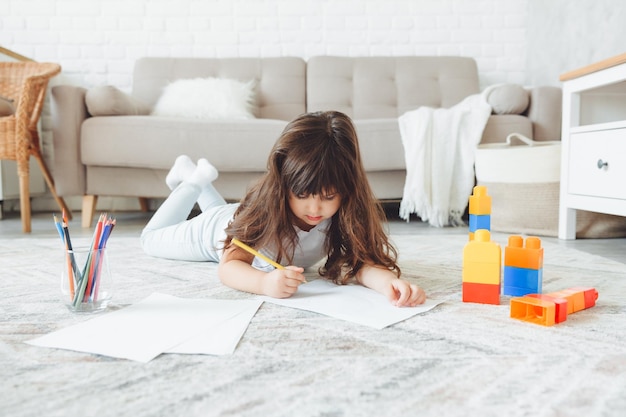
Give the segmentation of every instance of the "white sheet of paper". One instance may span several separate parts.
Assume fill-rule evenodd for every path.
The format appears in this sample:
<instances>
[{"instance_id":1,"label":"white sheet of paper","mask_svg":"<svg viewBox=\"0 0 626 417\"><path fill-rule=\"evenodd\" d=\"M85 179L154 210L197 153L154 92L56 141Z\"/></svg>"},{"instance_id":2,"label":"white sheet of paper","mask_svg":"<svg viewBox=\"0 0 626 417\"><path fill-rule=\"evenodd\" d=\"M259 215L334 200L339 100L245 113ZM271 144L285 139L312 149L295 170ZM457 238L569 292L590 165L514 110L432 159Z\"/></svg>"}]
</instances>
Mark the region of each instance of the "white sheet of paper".
<instances>
[{"instance_id":1,"label":"white sheet of paper","mask_svg":"<svg viewBox=\"0 0 626 417\"><path fill-rule=\"evenodd\" d=\"M237 301L181 298L155 293L126 308L99 316L95 318L48 334L25 342L32 345L59 348L147 362L162 353L236 316L248 308L250 304Z\"/></svg>"},{"instance_id":2,"label":"white sheet of paper","mask_svg":"<svg viewBox=\"0 0 626 417\"><path fill-rule=\"evenodd\" d=\"M289 298L283 299L277 299L264 296L260 298L267 302L280 305L314 312L378 329L381 329L432 309L443 301L428 300L422 305L415 307L395 307L380 293L360 285L338 285L319 279L300 286L295 294Z\"/></svg>"},{"instance_id":3,"label":"white sheet of paper","mask_svg":"<svg viewBox=\"0 0 626 417\"><path fill-rule=\"evenodd\" d=\"M242 300L237 302L246 305L246 309L235 316L223 322L218 324L175 347L168 349L166 353L193 354L226 355L232 354L235 350L241 338L245 332L251 320L262 303L262 300Z\"/></svg>"}]
</instances>

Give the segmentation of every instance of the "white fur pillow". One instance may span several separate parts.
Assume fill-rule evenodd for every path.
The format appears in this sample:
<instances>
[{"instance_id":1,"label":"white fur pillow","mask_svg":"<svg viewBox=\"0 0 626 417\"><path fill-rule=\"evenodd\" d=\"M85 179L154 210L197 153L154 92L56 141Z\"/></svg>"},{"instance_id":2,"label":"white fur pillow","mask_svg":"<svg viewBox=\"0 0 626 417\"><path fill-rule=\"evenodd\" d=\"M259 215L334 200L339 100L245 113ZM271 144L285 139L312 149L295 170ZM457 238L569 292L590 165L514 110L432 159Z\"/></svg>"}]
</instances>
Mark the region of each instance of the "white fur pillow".
<instances>
[{"instance_id":1,"label":"white fur pillow","mask_svg":"<svg viewBox=\"0 0 626 417\"><path fill-rule=\"evenodd\" d=\"M170 116L199 119L245 119L254 118L254 106L255 98L254 89L255 85L254 81L242 82L236 80L221 78L197 78L193 79L183 79L175 81L165 87L151 114L161 116Z\"/></svg>"}]
</instances>

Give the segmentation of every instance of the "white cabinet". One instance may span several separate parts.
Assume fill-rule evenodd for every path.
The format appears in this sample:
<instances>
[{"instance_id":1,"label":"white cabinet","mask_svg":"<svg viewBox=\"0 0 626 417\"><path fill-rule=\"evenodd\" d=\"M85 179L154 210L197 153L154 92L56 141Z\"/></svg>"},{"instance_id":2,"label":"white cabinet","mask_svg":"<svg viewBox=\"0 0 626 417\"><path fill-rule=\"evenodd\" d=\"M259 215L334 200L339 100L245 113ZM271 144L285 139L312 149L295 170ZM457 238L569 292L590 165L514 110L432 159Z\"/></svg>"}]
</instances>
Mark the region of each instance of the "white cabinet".
<instances>
[{"instance_id":1,"label":"white cabinet","mask_svg":"<svg viewBox=\"0 0 626 417\"><path fill-rule=\"evenodd\" d=\"M626 54L617 56L562 75L563 92L562 147L560 203L559 218L559 239L576 239L576 210L582 210L626 216Z\"/></svg>"}]
</instances>

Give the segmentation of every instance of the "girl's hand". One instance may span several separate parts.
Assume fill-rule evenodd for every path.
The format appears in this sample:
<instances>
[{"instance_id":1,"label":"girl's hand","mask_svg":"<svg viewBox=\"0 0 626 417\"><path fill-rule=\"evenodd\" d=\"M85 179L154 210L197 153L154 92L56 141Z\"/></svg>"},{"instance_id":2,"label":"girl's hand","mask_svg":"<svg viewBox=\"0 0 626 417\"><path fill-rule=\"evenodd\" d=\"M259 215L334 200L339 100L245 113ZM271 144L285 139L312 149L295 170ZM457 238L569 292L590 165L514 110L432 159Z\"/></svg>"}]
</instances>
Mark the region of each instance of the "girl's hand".
<instances>
[{"instance_id":1,"label":"girl's hand","mask_svg":"<svg viewBox=\"0 0 626 417\"><path fill-rule=\"evenodd\" d=\"M426 296L424 291L416 285L404 280L397 278L393 272L381 267L367 265L363 267L357 275L357 281L369 288L373 289L387 297L392 304L399 307L412 307L424 303Z\"/></svg>"},{"instance_id":2,"label":"girl's hand","mask_svg":"<svg viewBox=\"0 0 626 417\"><path fill-rule=\"evenodd\" d=\"M393 305L400 307L414 307L423 303L426 299L426 294L421 288L416 285L400 279L396 279L390 280L388 287L384 293Z\"/></svg>"},{"instance_id":3,"label":"girl's hand","mask_svg":"<svg viewBox=\"0 0 626 417\"><path fill-rule=\"evenodd\" d=\"M304 268L293 266L289 266L284 269L275 269L274 271L267 273L263 281L263 294L276 298L287 298L293 295L301 284L306 283L306 280L303 274Z\"/></svg>"}]
</instances>

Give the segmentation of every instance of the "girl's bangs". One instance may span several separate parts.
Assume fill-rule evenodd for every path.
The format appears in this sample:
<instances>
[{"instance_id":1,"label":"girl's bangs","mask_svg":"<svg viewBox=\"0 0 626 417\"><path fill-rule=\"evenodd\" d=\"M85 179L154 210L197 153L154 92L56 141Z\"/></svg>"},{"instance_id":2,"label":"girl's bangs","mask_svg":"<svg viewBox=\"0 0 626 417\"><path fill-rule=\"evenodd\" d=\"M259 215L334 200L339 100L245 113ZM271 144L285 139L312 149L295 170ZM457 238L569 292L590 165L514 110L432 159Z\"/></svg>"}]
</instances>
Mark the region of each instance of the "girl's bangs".
<instances>
[{"instance_id":1,"label":"girl's bangs","mask_svg":"<svg viewBox=\"0 0 626 417\"><path fill-rule=\"evenodd\" d=\"M325 163L318 161L314 162L312 161L298 170L290 173L286 173L286 183L290 185L290 191L296 195L323 195L335 193L345 196L350 194L350 190L353 188L350 173L345 172L344 166L338 161L334 164Z\"/></svg>"}]
</instances>

